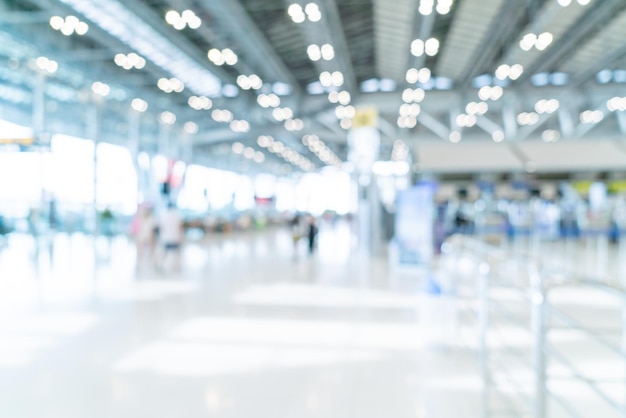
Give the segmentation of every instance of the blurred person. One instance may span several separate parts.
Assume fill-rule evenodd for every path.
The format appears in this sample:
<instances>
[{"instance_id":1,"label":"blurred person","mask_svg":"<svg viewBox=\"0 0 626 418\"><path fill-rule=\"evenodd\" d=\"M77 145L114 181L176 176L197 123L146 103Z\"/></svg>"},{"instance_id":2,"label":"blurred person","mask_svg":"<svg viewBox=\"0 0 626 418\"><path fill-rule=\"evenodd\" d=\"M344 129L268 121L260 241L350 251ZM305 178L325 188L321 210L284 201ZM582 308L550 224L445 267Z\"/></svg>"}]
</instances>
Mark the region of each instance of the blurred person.
<instances>
[{"instance_id":1,"label":"blurred person","mask_svg":"<svg viewBox=\"0 0 626 418\"><path fill-rule=\"evenodd\" d=\"M296 215L290 220L290 228L292 236L293 243L294 249L295 250L299 241L303 234L301 222L300 217L298 214L294 214Z\"/></svg>"},{"instance_id":2,"label":"blurred person","mask_svg":"<svg viewBox=\"0 0 626 418\"><path fill-rule=\"evenodd\" d=\"M136 241L137 257L137 267L146 258L151 259L154 255L156 225L156 221L153 214L152 208L148 207L141 207L133 221L133 232Z\"/></svg>"},{"instance_id":3,"label":"blurred person","mask_svg":"<svg viewBox=\"0 0 626 418\"><path fill-rule=\"evenodd\" d=\"M100 213L99 217L101 232L104 235L111 238L114 234L114 227L115 217L112 211L108 206Z\"/></svg>"},{"instance_id":4,"label":"blurred person","mask_svg":"<svg viewBox=\"0 0 626 418\"><path fill-rule=\"evenodd\" d=\"M39 231L40 214L38 209L33 207L29 209L28 216L27 215L28 228L29 232L34 236L38 235Z\"/></svg>"},{"instance_id":5,"label":"blurred person","mask_svg":"<svg viewBox=\"0 0 626 418\"><path fill-rule=\"evenodd\" d=\"M318 232L318 227L317 227L315 218L313 216L309 216L308 219L308 241L309 253L311 254L314 252L316 244L316 239Z\"/></svg>"},{"instance_id":6,"label":"blurred person","mask_svg":"<svg viewBox=\"0 0 626 418\"><path fill-rule=\"evenodd\" d=\"M160 266L164 269L170 269L170 264L176 269L180 269L180 253L184 232L182 218L174 203L170 202L166 210L159 219L158 226L158 235L159 241L162 247L163 255Z\"/></svg>"}]
</instances>

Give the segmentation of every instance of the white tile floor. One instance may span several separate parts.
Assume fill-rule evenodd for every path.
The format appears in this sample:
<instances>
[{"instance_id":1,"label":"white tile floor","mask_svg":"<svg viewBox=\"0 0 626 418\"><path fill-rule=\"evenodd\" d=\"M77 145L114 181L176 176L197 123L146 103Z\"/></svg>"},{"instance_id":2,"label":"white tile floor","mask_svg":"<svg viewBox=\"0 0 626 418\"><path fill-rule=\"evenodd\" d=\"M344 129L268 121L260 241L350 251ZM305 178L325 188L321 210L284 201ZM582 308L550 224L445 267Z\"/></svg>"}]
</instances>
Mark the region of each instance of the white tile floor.
<instances>
[{"instance_id":1,"label":"white tile floor","mask_svg":"<svg viewBox=\"0 0 626 418\"><path fill-rule=\"evenodd\" d=\"M123 237L110 240L80 235L43 237L36 244L30 236L14 235L0 251L0 418L193 418L197 417L282 418L480 417L481 387L475 353L452 339L419 321L429 302L424 302L422 277L390 274L385 259L365 259L353 254L353 241L346 225L322 227L317 254L309 256L303 243L295 254L287 230L231 234L185 244L181 273L170 274L156 271L146 262L136 268L134 245Z\"/></svg>"},{"instance_id":2,"label":"white tile floor","mask_svg":"<svg viewBox=\"0 0 626 418\"><path fill-rule=\"evenodd\" d=\"M58 234L34 240L27 235L14 235L0 247L0 418L162 418L228 417L419 418L484 417L481 403L483 395L477 353L476 321L470 314L476 305L461 295L474 291L475 272L464 278L444 270L441 262L435 273L440 279L469 280L469 287L457 286L459 298L427 296L425 275L391 273L385 258L365 258L354 253L354 240L347 225L322 226L317 254L308 255L304 243L294 251L288 229L211 236L203 240L190 240L184 247L181 272L165 272L155 269L148 259L136 265L134 244L123 237L110 240L81 235ZM511 289L494 283L491 290L493 331L489 338L493 386L489 396L491 417L532 417L531 337L527 330L506 321L503 312L516 313L529 324L529 304ZM625 363L578 333L563 330L550 333L550 341L581 370L603 381L600 385L618 402L624 402ZM549 264L591 275L605 274L618 282L625 268L619 248L583 243L571 246L545 242L537 251ZM619 346L620 303L585 290L568 290L553 297L570 315L612 331L608 338ZM583 410L581 416L620 417L595 395L570 379L572 373L554 360L549 361L550 391ZM551 399L548 418L569 417ZM524 249L524 243L513 243L513 248Z\"/></svg>"}]
</instances>

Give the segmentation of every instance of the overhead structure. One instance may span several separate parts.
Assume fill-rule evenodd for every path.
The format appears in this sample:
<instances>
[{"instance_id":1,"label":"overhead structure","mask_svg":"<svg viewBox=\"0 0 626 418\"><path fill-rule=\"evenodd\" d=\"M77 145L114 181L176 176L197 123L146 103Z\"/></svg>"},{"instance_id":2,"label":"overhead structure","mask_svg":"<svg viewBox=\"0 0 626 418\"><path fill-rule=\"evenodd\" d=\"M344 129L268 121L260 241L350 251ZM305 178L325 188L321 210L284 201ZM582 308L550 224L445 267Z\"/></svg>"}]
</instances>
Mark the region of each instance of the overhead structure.
<instances>
[{"instance_id":1,"label":"overhead structure","mask_svg":"<svg viewBox=\"0 0 626 418\"><path fill-rule=\"evenodd\" d=\"M471 146L479 143L521 149L528 143L543 144L619 140L626 134L626 96L621 85L626 83L626 2L619 0L530 0L522 2L499 0L231 0L141 0L125 2L120 0L0 0L0 112L3 118L31 127L36 112L40 131L85 135L89 107L99 107L99 140L126 144L131 121L137 123L140 149L157 152L164 111L169 116L168 134L171 139L184 138L194 145L188 157L209 165L219 165L233 142L241 143L266 155L258 169L276 173L290 163L294 172L337 164L322 160L302 142L307 135L317 135L341 161L347 158L347 138L357 107L374 104L378 107L383 159L399 137L415 150L430 143ZM284 157L258 145L259 139L270 136L302 156L286 162ZM521 157L510 169L524 168ZM542 159L539 169L550 165Z\"/></svg>"}]
</instances>

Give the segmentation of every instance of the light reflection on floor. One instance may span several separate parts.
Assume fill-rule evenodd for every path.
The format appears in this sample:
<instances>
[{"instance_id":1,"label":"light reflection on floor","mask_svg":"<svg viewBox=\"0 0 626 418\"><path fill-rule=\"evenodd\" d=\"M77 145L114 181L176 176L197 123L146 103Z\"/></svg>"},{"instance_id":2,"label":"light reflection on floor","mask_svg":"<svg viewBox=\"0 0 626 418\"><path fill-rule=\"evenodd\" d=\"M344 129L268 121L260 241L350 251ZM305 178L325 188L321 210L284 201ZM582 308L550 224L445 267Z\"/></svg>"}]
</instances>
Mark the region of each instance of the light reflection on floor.
<instances>
[{"instance_id":1,"label":"light reflection on floor","mask_svg":"<svg viewBox=\"0 0 626 418\"><path fill-rule=\"evenodd\" d=\"M415 418L480 417L480 383L473 331L456 319L460 308L453 300L425 295L422 275L392 274L384 258L367 259L355 254L353 238L347 225L322 225L317 253L308 255L305 241L294 247L287 229L210 236L185 244L181 271L170 272L157 269L148 259L136 264L134 244L123 237L111 238L59 234L34 240L26 235L11 235L8 245L0 251L0 417L91 418L232 417ZM493 349L523 346L526 337L514 329L504 330L506 344L493 340ZM576 344L577 336L559 336L561 344ZM581 365L606 370L606 364L589 361ZM507 291L493 290L506 303L509 299ZM561 296L562 301L576 300L574 293ZM518 375L527 378L527 370L520 370Z\"/></svg>"}]
</instances>

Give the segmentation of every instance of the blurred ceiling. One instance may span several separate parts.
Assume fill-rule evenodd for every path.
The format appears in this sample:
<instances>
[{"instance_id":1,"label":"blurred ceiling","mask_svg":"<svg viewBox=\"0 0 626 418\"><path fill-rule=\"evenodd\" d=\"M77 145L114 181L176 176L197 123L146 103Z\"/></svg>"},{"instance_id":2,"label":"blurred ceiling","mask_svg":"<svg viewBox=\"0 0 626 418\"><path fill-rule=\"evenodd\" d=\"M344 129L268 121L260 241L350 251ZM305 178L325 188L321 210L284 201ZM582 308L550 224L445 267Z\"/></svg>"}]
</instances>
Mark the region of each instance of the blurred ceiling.
<instances>
[{"instance_id":1,"label":"blurred ceiling","mask_svg":"<svg viewBox=\"0 0 626 418\"><path fill-rule=\"evenodd\" d=\"M384 158L388 158L395 140L404 140L420 159L420 144L482 141L508 148L507 155L524 156L523 143L604 140L621 141L626 133L626 4L623 0L318 0L314 2L269 0L0 0L0 117L32 126L39 89L43 89L45 121L36 130L87 136L95 131L89 109L98 107L98 139L126 144L135 120L139 123L140 149L158 151L163 138L162 112L171 112L176 120L166 128L168 140L193 147L193 161L218 167L232 163L233 143L240 143L266 155L256 161L258 170L308 170L345 161L350 117L360 106L377 106Z\"/></svg>"}]
</instances>

